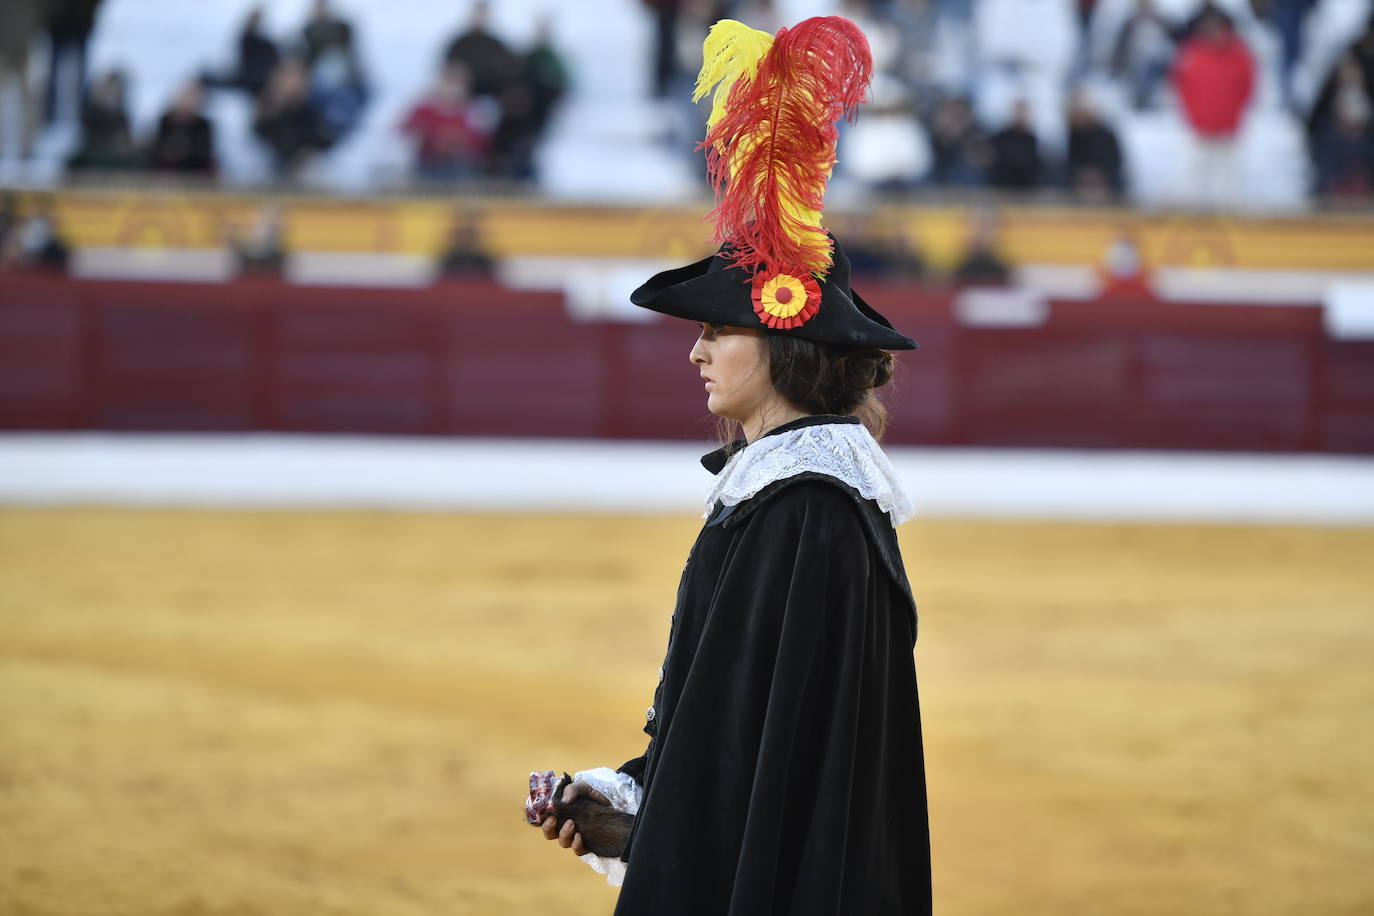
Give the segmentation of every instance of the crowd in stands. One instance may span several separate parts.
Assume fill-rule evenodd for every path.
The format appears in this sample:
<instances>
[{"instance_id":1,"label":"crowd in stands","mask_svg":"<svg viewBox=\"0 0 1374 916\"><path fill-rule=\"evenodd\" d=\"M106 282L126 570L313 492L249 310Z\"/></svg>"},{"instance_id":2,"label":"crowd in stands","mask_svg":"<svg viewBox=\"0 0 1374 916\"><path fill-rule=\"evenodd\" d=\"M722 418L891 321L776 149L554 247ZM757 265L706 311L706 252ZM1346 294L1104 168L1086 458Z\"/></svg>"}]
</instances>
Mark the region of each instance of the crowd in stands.
<instances>
[{"instance_id":1,"label":"crowd in stands","mask_svg":"<svg viewBox=\"0 0 1374 916\"><path fill-rule=\"evenodd\" d=\"M207 92L243 92L253 102L252 132L270 156L275 174L284 180L294 177L316 157L343 141L357 126L370 100L369 82L359 55L352 25L328 0L315 0L295 39L276 43L263 31L263 8L250 9L237 36L235 61L227 73L206 70L178 88L152 134L140 138L132 132L127 96L130 73L114 68L87 80L84 55L101 0L5 0L0 6L0 91L11 80L19 87L22 131L17 151L22 160L32 153L35 133L57 117L58 68L71 56L78 69L80 141L66 163L70 171L141 171L210 177L215 175L215 126L204 112ZM415 172L421 180L504 179L522 181L534 178L534 150L568 81L565 65L553 45L549 21L541 22L532 47L514 50L489 28L490 3L476 0L465 28L450 41L433 80L395 129L415 142ZM51 69L46 83L47 103L40 118L28 76L28 50L46 31ZM5 137L0 125L0 156Z\"/></svg>"},{"instance_id":2,"label":"crowd in stands","mask_svg":"<svg viewBox=\"0 0 1374 916\"><path fill-rule=\"evenodd\" d=\"M1193 175L1199 203L1236 204L1237 142L1244 120L1256 104L1262 68L1271 67L1281 106L1307 124L1313 192L1330 196L1369 196L1374 176L1374 15L1358 40L1339 59L1314 103L1294 92L1294 69L1302 50L1306 24L1319 0L1251 0L1244 22L1212 0L1203 0L1189 17L1172 21L1150 0L845 0L838 11L859 23L871 40L877 71L869 105L840 155L857 163L861 179L879 186L987 187L1012 193L1054 188L1093 202L1113 200L1129 191L1119 126L1122 116L1176 107L1194 139ZM694 45L710 22L728 15L771 33L787 20L774 0L643 0L656 23L652 91L664 99L680 96L700 57ZM1271 41L1280 51L1267 59L1250 46L1255 37Z\"/></svg>"},{"instance_id":3,"label":"crowd in stands","mask_svg":"<svg viewBox=\"0 0 1374 916\"><path fill-rule=\"evenodd\" d=\"M841 141L841 173L877 189L984 187L1015 194L1051 190L1096 203L1131 197L1134 170L1123 135L1125 118L1175 109L1195 141L1190 169L1199 203L1234 204L1244 190L1237 182L1238 137L1270 84L1279 110L1305 128L1311 191L1326 198L1364 198L1374 193L1374 17L1309 92L1296 91L1294 77L1319 0L1200 0L1183 19L1166 13L1189 5L1151 0L841 0L835 10L854 19L871 39L877 71L869 105ZM175 89L155 127L135 135L126 99L133 74L111 69L87 79L85 50L101 0L5 0L0 5L0 99L18 97L21 118L0 116L0 155L30 156L35 133L63 107L60 68L76 69L80 134L67 162L70 172L134 170L213 178L217 171L216 125L205 111L211 93L241 93L253 105L252 132L279 179L289 180L355 133L376 96L350 18L327 0L316 0L293 36L275 39L264 30L262 9L249 11L236 37L234 63L223 71L205 70ZM411 88L412 103L387 127L411 145L415 178L425 181L536 180L536 151L571 80L546 18L525 47L515 47L493 27L489 0L471 0L462 25L434 62L430 85ZM777 0L639 0L652 36L651 92L669 105L688 97L709 23L727 15L773 33L792 18ZM41 94L28 84L29 54L46 37L50 73ZM20 137L5 137L6 126L18 123Z\"/></svg>"},{"instance_id":4,"label":"crowd in stands","mask_svg":"<svg viewBox=\"0 0 1374 916\"><path fill-rule=\"evenodd\" d=\"M546 16L539 23L531 46L518 53L490 29L490 3L478 0L466 29L449 42L435 82L407 115L401 128L417 141L416 168L420 177L438 179L489 177L521 181L534 177L534 151L568 82L565 65L552 43L551 22Z\"/></svg>"}]
</instances>

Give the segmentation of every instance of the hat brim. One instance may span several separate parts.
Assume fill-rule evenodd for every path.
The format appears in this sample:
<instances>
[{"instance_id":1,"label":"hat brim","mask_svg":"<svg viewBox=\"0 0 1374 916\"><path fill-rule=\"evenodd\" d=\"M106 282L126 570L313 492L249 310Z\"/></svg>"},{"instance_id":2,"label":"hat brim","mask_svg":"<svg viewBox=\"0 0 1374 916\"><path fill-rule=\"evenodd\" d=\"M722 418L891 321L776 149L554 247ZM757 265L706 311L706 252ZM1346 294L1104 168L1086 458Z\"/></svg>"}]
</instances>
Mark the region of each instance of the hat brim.
<instances>
[{"instance_id":1,"label":"hat brim","mask_svg":"<svg viewBox=\"0 0 1374 916\"><path fill-rule=\"evenodd\" d=\"M633 304L671 316L697 322L755 328L819 342L847 346L899 350L918 349L917 342L895 330L888 320L870 306L857 294L827 279L820 282L822 296L820 309L815 316L796 329L778 330L766 327L753 309L751 274L730 262L722 251L693 263L656 274L631 294ZM844 257L836 245L836 260ZM841 273L847 280L847 269Z\"/></svg>"}]
</instances>

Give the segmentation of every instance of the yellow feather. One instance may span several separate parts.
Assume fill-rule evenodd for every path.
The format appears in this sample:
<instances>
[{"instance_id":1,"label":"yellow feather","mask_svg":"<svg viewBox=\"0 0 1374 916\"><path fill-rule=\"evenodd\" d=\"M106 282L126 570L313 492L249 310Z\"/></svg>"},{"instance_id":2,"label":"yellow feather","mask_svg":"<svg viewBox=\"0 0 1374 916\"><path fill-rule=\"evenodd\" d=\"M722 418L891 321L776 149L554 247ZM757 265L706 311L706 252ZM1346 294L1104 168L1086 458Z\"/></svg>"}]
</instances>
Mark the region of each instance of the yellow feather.
<instances>
[{"instance_id":1,"label":"yellow feather","mask_svg":"<svg viewBox=\"0 0 1374 916\"><path fill-rule=\"evenodd\" d=\"M711 27L703 45L703 63L694 89L693 102L698 101L714 89L711 112L707 122L708 132L724 113L726 99L730 90L741 77L753 80L761 60L773 44L773 36L734 20L722 19Z\"/></svg>"}]
</instances>

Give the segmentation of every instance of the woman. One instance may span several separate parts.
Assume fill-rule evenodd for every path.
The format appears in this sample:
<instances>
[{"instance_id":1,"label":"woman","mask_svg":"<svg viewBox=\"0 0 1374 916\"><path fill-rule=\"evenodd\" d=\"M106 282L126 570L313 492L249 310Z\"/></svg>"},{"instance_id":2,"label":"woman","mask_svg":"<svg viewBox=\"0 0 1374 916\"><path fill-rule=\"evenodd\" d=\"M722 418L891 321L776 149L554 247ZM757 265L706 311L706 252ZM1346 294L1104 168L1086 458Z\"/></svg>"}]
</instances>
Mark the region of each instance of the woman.
<instances>
[{"instance_id":1,"label":"woman","mask_svg":"<svg viewBox=\"0 0 1374 916\"><path fill-rule=\"evenodd\" d=\"M833 159L834 123L862 94L868 71L867 44L848 21L826 16L762 38L736 23L719 23L707 40L702 94L713 72L737 70L707 125L711 167L728 173L715 217L725 244L713 257L653 277L631 297L636 304L702 325L689 359L703 377L710 412L739 425L744 437L702 459L716 476L706 520L683 573L659 685L647 714L645 754L618 768L580 772L563 800L581 796L635 815L625 851L613 862L588 854L576 820L544 819L543 832L623 882L617 914L901 914L930 912L929 848L919 716L913 662L915 610L893 530L912 510L877 442L886 417L873 392L892 377L892 350L916 347L851 290L844 251L819 226L819 199ZM819 150L760 149L781 133L804 137L806 130L775 131L777 113L793 108L799 73L808 110L790 114L826 139ZM799 189L798 172L782 181L754 172L751 153L794 162L811 155L821 187L779 204Z\"/></svg>"}]
</instances>

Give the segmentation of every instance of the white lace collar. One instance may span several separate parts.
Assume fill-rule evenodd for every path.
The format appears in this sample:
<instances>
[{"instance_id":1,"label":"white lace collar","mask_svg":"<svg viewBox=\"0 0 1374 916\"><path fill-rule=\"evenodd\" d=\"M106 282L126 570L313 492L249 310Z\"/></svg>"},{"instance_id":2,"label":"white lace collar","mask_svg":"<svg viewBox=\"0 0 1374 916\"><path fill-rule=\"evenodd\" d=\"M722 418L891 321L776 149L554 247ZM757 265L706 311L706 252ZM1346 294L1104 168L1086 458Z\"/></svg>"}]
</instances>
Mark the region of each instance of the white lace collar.
<instances>
[{"instance_id":1,"label":"white lace collar","mask_svg":"<svg viewBox=\"0 0 1374 916\"><path fill-rule=\"evenodd\" d=\"M873 500L890 516L894 527L910 519L916 513L891 463L866 428L857 423L819 423L761 437L734 454L720 471L706 503L708 516L718 501L730 507L751 498L771 483L805 473L819 473L834 477L857 490L864 498Z\"/></svg>"}]
</instances>

